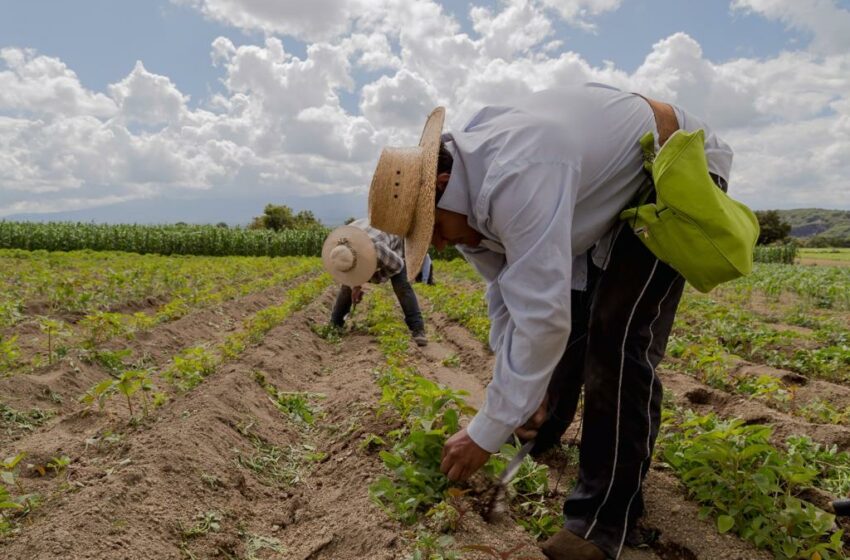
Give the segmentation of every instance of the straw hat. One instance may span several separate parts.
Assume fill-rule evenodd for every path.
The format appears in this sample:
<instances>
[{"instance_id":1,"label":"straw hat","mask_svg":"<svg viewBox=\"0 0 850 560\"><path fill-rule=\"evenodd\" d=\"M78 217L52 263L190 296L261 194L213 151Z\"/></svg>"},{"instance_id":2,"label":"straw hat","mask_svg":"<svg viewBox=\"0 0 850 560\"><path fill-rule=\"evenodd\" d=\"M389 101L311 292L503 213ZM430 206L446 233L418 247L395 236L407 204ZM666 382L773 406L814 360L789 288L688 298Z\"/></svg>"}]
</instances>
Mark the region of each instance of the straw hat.
<instances>
[{"instance_id":1,"label":"straw hat","mask_svg":"<svg viewBox=\"0 0 850 560\"><path fill-rule=\"evenodd\" d=\"M367 282L373 275L377 268L377 256L373 241L365 231L357 227L348 225L340 227L332 231L325 240L322 251L322 258L324 266L336 281L347 286L358 286Z\"/></svg>"},{"instance_id":2,"label":"straw hat","mask_svg":"<svg viewBox=\"0 0 850 560\"><path fill-rule=\"evenodd\" d=\"M404 238L405 252L405 263L409 279L413 280L420 270L432 236L434 223L437 160L439 154L440 138L445 117L445 109L437 106L427 118L418 147L387 147L382 150L371 184L369 196L369 220L373 227Z\"/></svg>"}]
</instances>

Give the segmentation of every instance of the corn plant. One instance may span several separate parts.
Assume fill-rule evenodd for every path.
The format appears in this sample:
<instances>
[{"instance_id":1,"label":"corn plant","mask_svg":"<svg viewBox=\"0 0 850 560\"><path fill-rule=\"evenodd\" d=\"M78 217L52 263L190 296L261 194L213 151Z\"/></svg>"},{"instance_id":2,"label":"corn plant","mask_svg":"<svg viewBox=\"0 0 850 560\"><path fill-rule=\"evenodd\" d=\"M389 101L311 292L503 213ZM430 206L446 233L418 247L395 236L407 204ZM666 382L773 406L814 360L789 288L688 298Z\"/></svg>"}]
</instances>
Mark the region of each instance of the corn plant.
<instances>
[{"instance_id":1,"label":"corn plant","mask_svg":"<svg viewBox=\"0 0 850 560\"><path fill-rule=\"evenodd\" d=\"M312 229L275 231L238 228L220 228L213 226L164 226L91 224L11 222L0 221L0 247L31 250L66 251L89 249L100 251L125 251L137 253L154 253L162 255L192 255L319 256L328 230L320 228Z\"/></svg>"}]
</instances>

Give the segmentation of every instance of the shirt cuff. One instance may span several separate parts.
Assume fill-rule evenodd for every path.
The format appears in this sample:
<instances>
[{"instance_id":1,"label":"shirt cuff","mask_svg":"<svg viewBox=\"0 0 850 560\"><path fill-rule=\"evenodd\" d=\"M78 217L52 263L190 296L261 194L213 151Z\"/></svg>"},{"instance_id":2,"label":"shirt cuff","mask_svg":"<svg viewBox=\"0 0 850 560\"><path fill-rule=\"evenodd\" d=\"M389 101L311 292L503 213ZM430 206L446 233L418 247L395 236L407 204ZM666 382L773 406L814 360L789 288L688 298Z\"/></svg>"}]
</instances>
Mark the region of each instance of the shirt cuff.
<instances>
[{"instance_id":1,"label":"shirt cuff","mask_svg":"<svg viewBox=\"0 0 850 560\"><path fill-rule=\"evenodd\" d=\"M467 432L470 437L478 446L491 453L497 453L515 430L516 426L510 426L489 417L483 411L479 411L473 418L467 428Z\"/></svg>"}]
</instances>

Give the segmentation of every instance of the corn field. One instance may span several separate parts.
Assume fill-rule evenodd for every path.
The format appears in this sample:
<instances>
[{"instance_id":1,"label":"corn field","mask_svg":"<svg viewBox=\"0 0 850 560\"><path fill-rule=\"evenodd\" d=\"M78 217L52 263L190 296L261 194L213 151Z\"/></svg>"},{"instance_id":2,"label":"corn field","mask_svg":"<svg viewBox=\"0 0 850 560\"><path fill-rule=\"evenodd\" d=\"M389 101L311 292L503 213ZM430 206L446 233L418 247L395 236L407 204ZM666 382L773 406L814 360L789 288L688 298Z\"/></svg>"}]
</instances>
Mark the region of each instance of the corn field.
<instances>
[{"instance_id":1,"label":"corn field","mask_svg":"<svg viewBox=\"0 0 850 560\"><path fill-rule=\"evenodd\" d=\"M790 244L771 246L758 246L755 248L754 259L755 262L769 263L794 264L797 253L797 247L794 243Z\"/></svg>"},{"instance_id":2,"label":"corn field","mask_svg":"<svg viewBox=\"0 0 850 560\"><path fill-rule=\"evenodd\" d=\"M205 225L180 226L176 225L116 225L73 223L30 223L1 221L0 226L0 248L57 251L68 251L86 249L101 251L122 251L143 254L152 253L165 255L244 256L319 256L327 230L319 229L274 231L239 228L227 228Z\"/></svg>"}]
</instances>

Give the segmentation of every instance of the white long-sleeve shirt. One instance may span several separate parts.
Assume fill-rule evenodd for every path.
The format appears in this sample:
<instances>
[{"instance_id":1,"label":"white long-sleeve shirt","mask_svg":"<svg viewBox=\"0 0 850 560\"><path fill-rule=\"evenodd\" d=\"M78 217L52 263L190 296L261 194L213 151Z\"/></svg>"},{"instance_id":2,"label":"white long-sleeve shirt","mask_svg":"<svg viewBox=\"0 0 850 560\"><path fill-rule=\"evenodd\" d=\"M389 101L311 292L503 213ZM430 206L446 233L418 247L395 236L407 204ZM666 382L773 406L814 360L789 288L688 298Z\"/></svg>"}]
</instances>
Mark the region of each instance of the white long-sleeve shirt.
<instances>
[{"instance_id":1,"label":"white long-sleeve shirt","mask_svg":"<svg viewBox=\"0 0 850 560\"><path fill-rule=\"evenodd\" d=\"M552 371L563 354L571 328L570 305L571 288L584 289L586 252L592 250L595 264L604 267L621 211L632 199L645 178L638 139L649 130L658 136L653 112L641 97L599 84L586 85L537 92L509 106L488 106L479 111L461 131L442 135L454 159L451 178L437 207L467 215L469 225L485 237L479 247L457 247L487 281L487 299L491 324L490 344L496 355L493 377L487 389L487 400L468 426L469 437L485 450L495 453L517 427L524 423L542 402ZM705 129L709 170L729 182L732 150L700 120L675 106L680 128L687 130Z\"/></svg>"}]
</instances>

